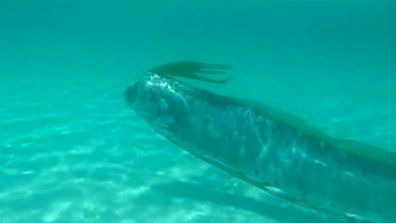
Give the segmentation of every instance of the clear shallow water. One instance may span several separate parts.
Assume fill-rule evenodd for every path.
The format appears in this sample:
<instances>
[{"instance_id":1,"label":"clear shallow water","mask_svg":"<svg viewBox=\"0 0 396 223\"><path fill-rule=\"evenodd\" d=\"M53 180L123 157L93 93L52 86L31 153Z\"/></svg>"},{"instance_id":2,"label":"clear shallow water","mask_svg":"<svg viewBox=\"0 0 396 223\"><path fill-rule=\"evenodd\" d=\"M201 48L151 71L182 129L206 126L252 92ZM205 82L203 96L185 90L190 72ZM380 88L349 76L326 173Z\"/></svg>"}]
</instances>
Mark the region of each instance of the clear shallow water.
<instances>
[{"instance_id":1,"label":"clear shallow water","mask_svg":"<svg viewBox=\"0 0 396 223\"><path fill-rule=\"evenodd\" d=\"M284 3L251 1L232 4L204 1L190 5L176 1L164 3L148 2L141 5L136 2L122 1L110 4L71 1L67 3L1 2L0 63L0 216L2 222L316 222L326 222L325 217L293 206L277 199L190 156L156 134L124 104L123 90L146 69L160 63L183 59L190 59L228 63L234 65L232 82L228 86L216 87L219 92L238 97L252 98L305 118L314 125L333 135L362 141L388 149L396 149L396 81L394 17L392 13L395 8L393 2L331 3L290 2Z\"/></svg>"}]
</instances>

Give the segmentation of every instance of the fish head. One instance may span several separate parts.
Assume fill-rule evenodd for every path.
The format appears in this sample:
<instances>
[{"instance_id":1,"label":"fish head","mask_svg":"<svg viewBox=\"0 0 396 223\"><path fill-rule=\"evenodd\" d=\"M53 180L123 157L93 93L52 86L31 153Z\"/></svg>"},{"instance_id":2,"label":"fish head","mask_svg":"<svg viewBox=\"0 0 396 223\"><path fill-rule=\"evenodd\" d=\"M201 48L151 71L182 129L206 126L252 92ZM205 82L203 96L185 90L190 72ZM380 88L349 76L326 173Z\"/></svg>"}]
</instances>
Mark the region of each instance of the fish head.
<instances>
[{"instance_id":1,"label":"fish head","mask_svg":"<svg viewBox=\"0 0 396 223\"><path fill-rule=\"evenodd\" d=\"M133 85L128 87L125 91L125 99L128 105L133 108L135 112L147 122L156 127L168 129L170 128L174 128L183 124L189 114L185 99L181 93L176 88L173 84L172 80L152 73L144 74L141 79Z\"/></svg>"}]
</instances>

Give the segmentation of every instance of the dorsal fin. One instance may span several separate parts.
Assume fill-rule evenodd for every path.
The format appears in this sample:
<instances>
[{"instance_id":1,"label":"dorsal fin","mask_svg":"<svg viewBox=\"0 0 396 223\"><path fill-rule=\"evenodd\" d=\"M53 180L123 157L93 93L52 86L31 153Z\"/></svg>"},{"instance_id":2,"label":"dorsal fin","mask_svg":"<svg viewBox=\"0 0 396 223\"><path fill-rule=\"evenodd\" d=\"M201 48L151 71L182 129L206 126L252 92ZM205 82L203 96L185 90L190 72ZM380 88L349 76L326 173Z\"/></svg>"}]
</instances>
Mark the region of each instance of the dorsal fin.
<instances>
[{"instance_id":1,"label":"dorsal fin","mask_svg":"<svg viewBox=\"0 0 396 223\"><path fill-rule=\"evenodd\" d=\"M274 108L261 104L257 102L247 100L243 100L237 99L242 103L248 106L256 108L259 111L277 121L285 124L292 128L305 134L311 135L313 137L326 143L331 145L335 148L346 152L351 154L385 163L392 166L396 169L396 153L390 150L381 148L371 145L364 143L358 142L353 140L343 139L332 137L312 126L308 122L301 118L292 115Z\"/></svg>"},{"instance_id":2,"label":"dorsal fin","mask_svg":"<svg viewBox=\"0 0 396 223\"><path fill-rule=\"evenodd\" d=\"M206 63L195 61L180 61L178 62L168 63L153 68L148 71L162 76L175 77L181 77L209 82L218 83L223 83L227 82L230 78L229 74L226 72L232 67L228 65Z\"/></svg>"}]
</instances>

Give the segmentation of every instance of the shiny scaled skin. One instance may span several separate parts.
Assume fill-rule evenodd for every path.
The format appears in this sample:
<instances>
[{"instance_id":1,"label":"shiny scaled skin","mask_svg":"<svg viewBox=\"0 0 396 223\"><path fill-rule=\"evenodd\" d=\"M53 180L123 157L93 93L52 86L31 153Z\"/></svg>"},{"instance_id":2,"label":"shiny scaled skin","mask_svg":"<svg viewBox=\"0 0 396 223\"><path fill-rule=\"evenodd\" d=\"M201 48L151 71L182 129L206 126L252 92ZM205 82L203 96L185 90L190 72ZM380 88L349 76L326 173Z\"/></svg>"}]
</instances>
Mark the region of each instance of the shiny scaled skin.
<instances>
[{"instance_id":1,"label":"shiny scaled skin","mask_svg":"<svg viewBox=\"0 0 396 223\"><path fill-rule=\"evenodd\" d=\"M148 72L134 85L127 88L125 96L127 103L146 121L159 133L183 149L224 170L253 184L296 203L342 216L355 222L396 222L396 167L388 165L340 150L316 137L299 130L279 120L274 119L254 107L245 105L236 100L192 87L173 79Z\"/></svg>"}]
</instances>

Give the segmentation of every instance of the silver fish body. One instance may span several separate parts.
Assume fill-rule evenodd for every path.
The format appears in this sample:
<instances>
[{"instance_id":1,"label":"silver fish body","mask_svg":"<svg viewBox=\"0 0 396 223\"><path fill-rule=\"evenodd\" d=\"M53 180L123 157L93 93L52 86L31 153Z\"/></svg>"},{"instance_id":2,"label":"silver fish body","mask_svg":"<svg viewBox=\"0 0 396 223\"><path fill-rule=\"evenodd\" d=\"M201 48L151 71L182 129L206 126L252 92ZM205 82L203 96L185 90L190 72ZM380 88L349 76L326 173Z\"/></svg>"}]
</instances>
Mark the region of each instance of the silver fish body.
<instances>
[{"instance_id":1,"label":"silver fish body","mask_svg":"<svg viewBox=\"0 0 396 223\"><path fill-rule=\"evenodd\" d=\"M183 149L204 160L232 174L281 197L302 205L342 216L353 220L362 219L362 222L396 222L396 169L394 165L384 163L338 149L325 141L273 118L253 106L248 106L236 100L186 85L176 80L158 75L154 73L146 73L135 85L128 88L125 94L127 103L159 133Z\"/></svg>"}]
</instances>

